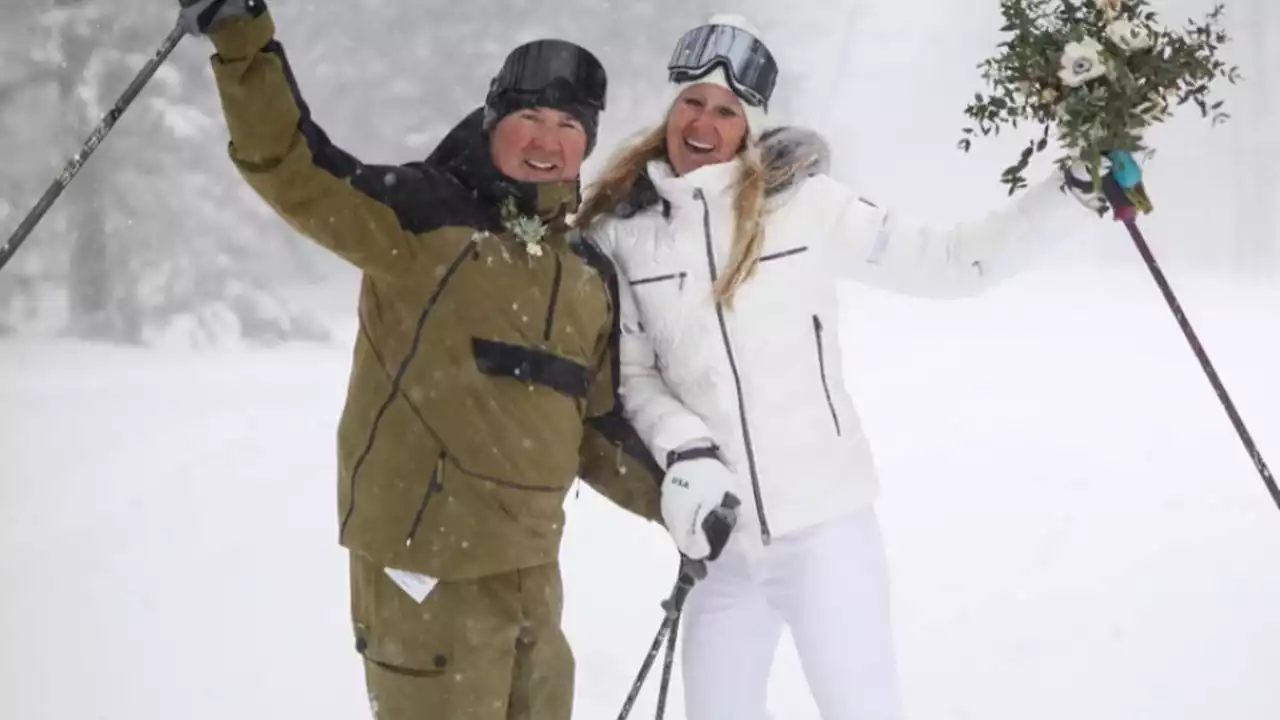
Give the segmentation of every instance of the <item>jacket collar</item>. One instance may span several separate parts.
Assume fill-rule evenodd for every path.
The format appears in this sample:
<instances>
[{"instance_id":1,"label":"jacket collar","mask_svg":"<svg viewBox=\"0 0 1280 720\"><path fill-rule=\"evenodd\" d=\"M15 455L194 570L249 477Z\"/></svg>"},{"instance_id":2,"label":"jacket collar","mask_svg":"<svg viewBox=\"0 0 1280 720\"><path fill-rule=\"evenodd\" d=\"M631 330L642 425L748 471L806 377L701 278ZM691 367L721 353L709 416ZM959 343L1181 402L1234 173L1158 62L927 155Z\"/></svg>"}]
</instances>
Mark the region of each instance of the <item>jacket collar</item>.
<instances>
[{"instance_id":1,"label":"jacket collar","mask_svg":"<svg viewBox=\"0 0 1280 720\"><path fill-rule=\"evenodd\" d=\"M624 198L611 213L621 219L630 218L650 208L661 205L664 217L669 217L673 204L694 202L694 191L700 189L708 196L712 196L713 188L720 192L729 192L737 178L739 159L726 163L704 167L684 177L676 177L670 165L664 160L651 161ZM772 199L784 194L810 177L830 171L830 150L825 140L816 132L802 127L786 126L768 130L761 137L761 159L767 169L774 170L784 167L797 169L790 183L772 189L769 195Z\"/></svg>"},{"instance_id":2,"label":"jacket collar","mask_svg":"<svg viewBox=\"0 0 1280 720\"><path fill-rule=\"evenodd\" d=\"M647 175L658 195L672 205L678 207L695 203L698 192L709 199L730 196L739 177L742 161L736 157L728 162L703 166L692 172L684 175L676 175L670 164L664 160L650 161L647 166Z\"/></svg>"}]
</instances>

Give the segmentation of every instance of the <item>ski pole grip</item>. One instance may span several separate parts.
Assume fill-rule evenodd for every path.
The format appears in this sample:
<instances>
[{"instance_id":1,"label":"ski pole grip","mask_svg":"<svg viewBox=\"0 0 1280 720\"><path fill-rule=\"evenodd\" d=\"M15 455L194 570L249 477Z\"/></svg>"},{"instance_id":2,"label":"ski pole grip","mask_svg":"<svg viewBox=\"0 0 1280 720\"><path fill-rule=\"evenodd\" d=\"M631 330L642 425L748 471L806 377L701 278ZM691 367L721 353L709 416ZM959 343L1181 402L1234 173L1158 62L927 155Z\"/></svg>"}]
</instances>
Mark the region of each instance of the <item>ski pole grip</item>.
<instances>
[{"instance_id":1,"label":"ski pole grip","mask_svg":"<svg viewBox=\"0 0 1280 720\"><path fill-rule=\"evenodd\" d=\"M1114 173L1108 173L1102 180L1102 192L1113 211L1113 216L1116 221L1129 222L1136 220L1137 214L1136 206L1117 180Z\"/></svg>"},{"instance_id":2,"label":"ski pole grip","mask_svg":"<svg viewBox=\"0 0 1280 720\"><path fill-rule=\"evenodd\" d=\"M707 515L703 521L702 528L712 549L708 558L712 561L717 560L726 546L737 523L737 508L741 505L741 501L731 493L726 493L721 505Z\"/></svg>"}]
</instances>

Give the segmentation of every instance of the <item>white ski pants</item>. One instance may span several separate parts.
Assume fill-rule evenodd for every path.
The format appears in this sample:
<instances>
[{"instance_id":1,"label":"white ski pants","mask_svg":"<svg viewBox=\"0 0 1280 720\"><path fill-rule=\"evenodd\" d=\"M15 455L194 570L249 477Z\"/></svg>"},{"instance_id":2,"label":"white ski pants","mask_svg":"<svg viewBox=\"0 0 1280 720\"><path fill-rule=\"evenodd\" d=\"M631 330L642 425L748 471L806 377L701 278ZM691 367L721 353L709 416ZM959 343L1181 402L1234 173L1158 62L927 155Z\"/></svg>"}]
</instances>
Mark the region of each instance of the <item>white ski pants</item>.
<instances>
[{"instance_id":1,"label":"white ski pants","mask_svg":"<svg viewBox=\"0 0 1280 720\"><path fill-rule=\"evenodd\" d=\"M888 570L879 524L872 506L855 514L763 545L757 533L740 531L690 595L684 616L683 673L687 720L768 720L766 693L768 677L784 625L791 630L809 687L823 720L903 720L890 615Z\"/></svg>"}]
</instances>

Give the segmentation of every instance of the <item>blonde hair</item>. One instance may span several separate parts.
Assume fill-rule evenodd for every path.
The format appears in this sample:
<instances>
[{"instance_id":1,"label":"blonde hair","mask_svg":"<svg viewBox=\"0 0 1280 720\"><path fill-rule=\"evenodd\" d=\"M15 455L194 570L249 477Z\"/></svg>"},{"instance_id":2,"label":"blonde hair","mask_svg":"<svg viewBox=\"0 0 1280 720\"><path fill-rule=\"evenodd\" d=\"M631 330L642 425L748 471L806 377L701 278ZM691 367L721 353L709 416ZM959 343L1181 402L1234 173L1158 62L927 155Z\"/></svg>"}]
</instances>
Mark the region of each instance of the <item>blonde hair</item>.
<instances>
[{"instance_id":1,"label":"blonde hair","mask_svg":"<svg viewBox=\"0 0 1280 720\"><path fill-rule=\"evenodd\" d=\"M741 171L735 185L735 229L730 259L726 270L716 281L713 293L715 300L731 308L736 291L753 276L759 263L765 238L765 201L770 191L791 183L804 164L798 160L793 163L765 166L759 145L748 139L738 156L741 162ZM625 146L612 157L596 181L587 188L586 197L574 221L575 227L588 228L603 217L612 214L632 190L651 160L668 160L666 148L666 124L650 130L629 146Z\"/></svg>"}]
</instances>

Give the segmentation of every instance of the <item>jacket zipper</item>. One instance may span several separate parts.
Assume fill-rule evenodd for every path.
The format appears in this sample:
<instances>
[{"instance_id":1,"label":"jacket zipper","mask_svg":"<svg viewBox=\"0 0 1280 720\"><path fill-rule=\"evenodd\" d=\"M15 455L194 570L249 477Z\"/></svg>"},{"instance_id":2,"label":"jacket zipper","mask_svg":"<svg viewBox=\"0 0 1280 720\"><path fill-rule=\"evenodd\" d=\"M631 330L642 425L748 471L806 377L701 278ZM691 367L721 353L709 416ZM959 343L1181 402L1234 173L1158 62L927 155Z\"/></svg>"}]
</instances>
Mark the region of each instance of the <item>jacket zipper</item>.
<instances>
[{"instance_id":1,"label":"jacket zipper","mask_svg":"<svg viewBox=\"0 0 1280 720\"><path fill-rule=\"evenodd\" d=\"M562 279L563 269L562 260L559 254L555 255L555 273L552 287L544 334L544 340L550 342L552 336L554 319L556 313Z\"/></svg>"},{"instance_id":2,"label":"jacket zipper","mask_svg":"<svg viewBox=\"0 0 1280 720\"><path fill-rule=\"evenodd\" d=\"M718 300L715 305L720 329L734 381L737 398L749 473L751 480L755 503L759 519L762 540L765 545L770 545L772 538L764 508L757 467L745 405L745 398L741 378L729 334L723 306ZM704 233L710 270L711 281L713 286L717 281L716 261L711 230L711 219L710 208L701 189L695 191L695 198L702 203L704 210Z\"/></svg>"},{"instance_id":3,"label":"jacket zipper","mask_svg":"<svg viewBox=\"0 0 1280 720\"><path fill-rule=\"evenodd\" d=\"M446 271L439 284L426 303L418 319L410 348L400 363L392 380L390 390L375 416L364 449L354 465L349 483L349 504L340 525L339 541L341 541L356 509L356 485L360 472L372 449L376 440L381 421L392 404L400 394L403 378L421 346L424 329L427 321L442 295L467 257L471 254L474 243L468 243Z\"/></svg>"},{"instance_id":4,"label":"jacket zipper","mask_svg":"<svg viewBox=\"0 0 1280 720\"><path fill-rule=\"evenodd\" d=\"M633 287L660 282L676 279L679 279L679 288L683 289L688 273L683 271L678 273L672 273L633 281L629 284Z\"/></svg>"},{"instance_id":5,"label":"jacket zipper","mask_svg":"<svg viewBox=\"0 0 1280 720\"><path fill-rule=\"evenodd\" d=\"M406 539L406 547L411 547L414 541L425 512L433 497L443 490L442 476L444 463L447 455L442 452L435 465L429 480L427 488L416 514L411 528Z\"/></svg>"},{"instance_id":6,"label":"jacket zipper","mask_svg":"<svg viewBox=\"0 0 1280 720\"><path fill-rule=\"evenodd\" d=\"M379 324L383 323L383 312L381 300L377 288L373 285L373 281L369 280L368 292L372 300L373 307L376 318Z\"/></svg>"},{"instance_id":7,"label":"jacket zipper","mask_svg":"<svg viewBox=\"0 0 1280 720\"><path fill-rule=\"evenodd\" d=\"M826 369L823 336L823 326L820 318L816 313L813 317L813 321L818 354L819 366L825 397L831 413L837 435L841 435L840 423L830 390Z\"/></svg>"}]
</instances>

